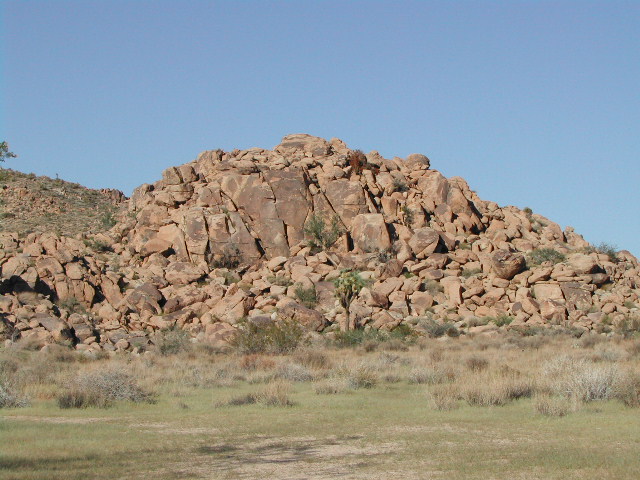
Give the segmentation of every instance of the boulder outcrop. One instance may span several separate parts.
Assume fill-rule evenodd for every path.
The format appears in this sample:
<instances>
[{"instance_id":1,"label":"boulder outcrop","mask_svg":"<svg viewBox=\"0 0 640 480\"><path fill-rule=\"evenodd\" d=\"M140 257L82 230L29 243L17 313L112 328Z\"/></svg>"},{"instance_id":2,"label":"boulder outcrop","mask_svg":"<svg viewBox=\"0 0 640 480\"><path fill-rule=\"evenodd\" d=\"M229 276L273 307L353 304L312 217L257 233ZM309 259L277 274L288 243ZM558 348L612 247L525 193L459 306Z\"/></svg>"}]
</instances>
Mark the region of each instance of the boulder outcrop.
<instances>
[{"instance_id":1,"label":"boulder outcrop","mask_svg":"<svg viewBox=\"0 0 640 480\"><path fill-rule=\"evenodd\" d=\"M506 316L514 318L513 327L502 321L501 328L558 327L607 333L640 314L640 265L635 257L625 250L612 257L592 247L570 227L565 230L540 215L480 199L460 177L446 179L423 154L387 160L374 151L366 155L349 149L342 141L299 134L286 136L276 148L202 152L195 161L163 171L161 181L137 187L111 231L62 237L53 233L0 234L0 335L9 342L27 338L39 345L65 343L83 351L143 349L158 329L183 328L197 340L222 345L231 338L240 319L295 320L314 332L337 328L345 316L335 298L333 282L343 269L357 270L367 283L353 303L352 321L362 327L393 329L403 322L413 326L425 317L462 326ZM538 264L535 252L556 252Z\"/></svg>"}]
</instances>

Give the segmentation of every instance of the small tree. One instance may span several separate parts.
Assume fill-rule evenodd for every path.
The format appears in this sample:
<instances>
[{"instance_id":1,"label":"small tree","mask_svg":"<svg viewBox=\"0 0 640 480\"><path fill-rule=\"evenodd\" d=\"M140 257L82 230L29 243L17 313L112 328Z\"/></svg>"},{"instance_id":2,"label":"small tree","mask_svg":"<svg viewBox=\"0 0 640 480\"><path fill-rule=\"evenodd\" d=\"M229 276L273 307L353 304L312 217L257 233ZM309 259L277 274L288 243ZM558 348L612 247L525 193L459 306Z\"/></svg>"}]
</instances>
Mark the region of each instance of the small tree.
<instances>
[{"instance_id":1,"label":"small tree","mask_svg":"<svg viewBox=\"0 0 640 480\"><path fill-rule=\"evenodd\" d=\"M339 301L341 306L344 308L346 316L346 323L345 330L351 330L350 306L354 298L358 295L362 288L366 286L366 282L360 277L359 273L354 271L345 270L341 272L339 277L334 280L335 290L334 294Z\"/></svg>"},{"instance_id":2,"label":"small tree","mask_svg":"<svg viewBox=\"0 0 640 480\"><path fill-rule=\"evenodd\" d=\"M4 141L0 143L0 162L4 162L6 160L5 159L18 157L17 156L17 155L10 151L9 152L9 147L8 142Z\"/></svg>"}]
</instances>

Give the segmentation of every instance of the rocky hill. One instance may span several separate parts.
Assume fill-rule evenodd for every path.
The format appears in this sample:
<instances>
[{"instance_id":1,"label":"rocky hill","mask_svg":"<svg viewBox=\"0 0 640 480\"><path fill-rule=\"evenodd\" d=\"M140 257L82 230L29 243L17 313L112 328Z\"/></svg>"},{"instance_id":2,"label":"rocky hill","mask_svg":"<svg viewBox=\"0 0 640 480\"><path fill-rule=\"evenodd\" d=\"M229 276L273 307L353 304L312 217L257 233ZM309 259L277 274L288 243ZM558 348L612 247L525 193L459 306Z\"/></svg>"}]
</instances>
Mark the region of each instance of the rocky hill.
<instances>
[{"instance_id":1,"label":"rocky hill","mask_svg":"<svg viewBox=\"0 0 640 480\"><path fill-rule=\"evenodd\" d=\"M505 329L527 333L544 329L569 329L577 335L590 331L606 334L631 331L639 327L640 270L637 259L627 251L616 252L592 247L570 227L563 231L557 224L533 212L480 199L461 177L446 178L431 167L428 157L419 154L390 159L349 149L343 142L300 134L287 136L272 150L204 151L195 161L165 170L160 181L138 187L125 205L128 211L108 232L62 236L52 232L20 234L0 233L0 308L2 335L10 341L28 341L38 345L61 341L85 351L144 349L159 329L178 328L188 331L194 339L222 346L231 339L241 319L261 324L290 318L317 332L360 327L392 330L401 325L426 335L445 328L451 332L491 334ZM366 284L351 304L349 317L336 299L334 282L346 270L357 271Z\"/></svg>"},{"instance_id":2,"label":"rocky hill","mask_svg":"<svg viewBox=\"0 0 640 480\"><path fill-rule=\"evenodd\" d=\"M59 235L74 236L79 233L92 232L96 233L108 230L115 224L117 214L125 199L122 192L110 189L96 190L86 188L78 184L42 176L37 176L3 168L0 172L0 189L2 193L0 205L0 232L13 232L23 235L33 232L54 232Z\"/></svg>"}]
</instances>

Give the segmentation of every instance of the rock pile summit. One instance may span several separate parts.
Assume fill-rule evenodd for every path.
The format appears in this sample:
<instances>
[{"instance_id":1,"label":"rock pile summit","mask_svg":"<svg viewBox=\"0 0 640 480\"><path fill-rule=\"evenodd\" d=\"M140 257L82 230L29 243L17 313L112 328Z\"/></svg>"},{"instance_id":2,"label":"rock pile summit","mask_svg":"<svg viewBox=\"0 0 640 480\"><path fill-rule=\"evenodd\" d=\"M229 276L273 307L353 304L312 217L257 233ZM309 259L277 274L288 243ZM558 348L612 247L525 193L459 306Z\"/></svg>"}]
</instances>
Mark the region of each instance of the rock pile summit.
<instances>
[{"instance_id":1,"label":"rock pile summit","mask_svg":"<svg viewBox=\"0 0 640 480\"><path fill-rule=\"evenodd\" d=\"M639 313L640 271L637 259L627 251L604 252L593 247L569 227L563 231L559 225L533 212L480 199L461 177L444 178L423 154L387 160L375 151L367 154L348 148L342 141L299 134L286 136L274 149L208 150L189 163L164 170L161 181L137 187L114 227L106 233L62 238L54 233L0 234L0 335L9 341L28 340L41 345L65 342L83 351L144 349L159 329L182 328L198 340L222 346L233 336L239 320L262 321L297 320L313 331L358 327L392 330L402 323L418 331L445 321L462 331L490 334L501 329L567 329L605 333L629 326ZM350 326L334 295L334 281L345 268L358 271L367 284L351 304Z\"/></svg>"}]
</instances>

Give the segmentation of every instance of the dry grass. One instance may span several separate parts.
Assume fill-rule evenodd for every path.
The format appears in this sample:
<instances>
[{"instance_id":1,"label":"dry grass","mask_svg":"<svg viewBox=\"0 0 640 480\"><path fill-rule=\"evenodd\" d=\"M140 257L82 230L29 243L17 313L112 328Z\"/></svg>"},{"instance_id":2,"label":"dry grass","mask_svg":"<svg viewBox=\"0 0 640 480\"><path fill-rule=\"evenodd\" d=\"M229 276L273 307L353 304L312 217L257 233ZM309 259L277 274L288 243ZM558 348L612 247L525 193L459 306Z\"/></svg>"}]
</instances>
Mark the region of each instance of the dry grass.
<instances>
[{"instance_id":1,"label":"dry grass","mask_svg":"<svg viewBox=\"0 0 640 480\"><path fill-rule=\"evenodd\" d=\"M365 352L361 347L337 349L317 343L314 348L285 355L218 353L198 347L167 356L153 351L140 355L118 354L111 358L88 359L67 351L40 352L0 349L0 373L16 392L31 397L31 407L0 409L3 419L1 468L6 477L22 479L143 478L152 468L158 478L261 478L276 471L279 478L296 478L303 469L308 478L378 478L393 465L393 473L408 478L567 478L637 478L640 466L637 455L637 411L640 395L640 356L636 354L637 339L614 339L583 343L571 337L529 337L422 339L407 350ZM124 396L108 401L110 409L69 389L81 378L91 378L83 384L96 386L95 374L111 371L122 372L143 391L157 391L157 404L133 403ZM65 393L75 393L68 398L70 405L83 408L60 408L55 400ZM482 368L469 368L468 359L484 360ZM609 452L615 443L616 461Z\"/></svg>"}]
</instances>

